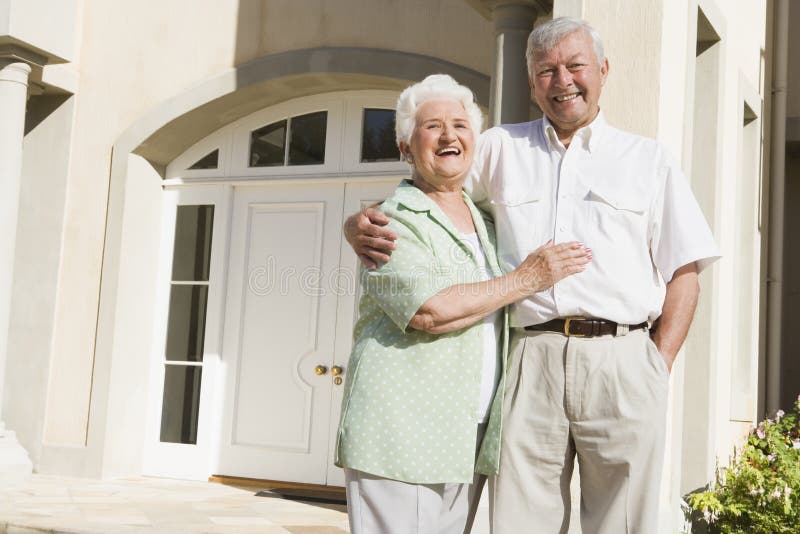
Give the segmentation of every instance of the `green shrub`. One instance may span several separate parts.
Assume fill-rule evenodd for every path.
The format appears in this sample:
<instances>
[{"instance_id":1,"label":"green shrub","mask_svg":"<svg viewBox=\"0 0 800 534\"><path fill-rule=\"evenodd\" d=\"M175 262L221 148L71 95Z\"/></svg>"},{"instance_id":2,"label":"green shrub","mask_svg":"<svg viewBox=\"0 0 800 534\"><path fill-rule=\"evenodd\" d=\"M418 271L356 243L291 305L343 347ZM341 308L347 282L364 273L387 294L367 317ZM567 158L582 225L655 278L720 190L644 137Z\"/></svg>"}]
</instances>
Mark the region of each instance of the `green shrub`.
<instances>
[{"instance_id":1,"label":"green shrub","mask_svg":"<svg viewBox=\"0 0 800 534\"><path fill-rule=\"evenodd\" d=\"M688 502L695 516L699 515L708 525L710 533L771 534L800 533L800 395L791 413L777 412L775 418L763 421L751 431L741 451L735 451L730 466L717 469L715 482L709 490L688 496Z\"/></svg>"}]
</instances>

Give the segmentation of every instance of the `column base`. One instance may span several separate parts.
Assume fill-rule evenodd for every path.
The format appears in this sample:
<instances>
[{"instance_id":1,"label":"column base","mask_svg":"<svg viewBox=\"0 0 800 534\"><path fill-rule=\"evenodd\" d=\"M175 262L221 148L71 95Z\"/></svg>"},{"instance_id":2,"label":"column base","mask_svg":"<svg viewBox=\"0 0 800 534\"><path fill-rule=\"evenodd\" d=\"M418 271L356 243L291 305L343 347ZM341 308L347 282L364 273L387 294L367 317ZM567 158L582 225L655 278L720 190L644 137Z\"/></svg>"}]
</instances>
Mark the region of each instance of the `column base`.
<instances>
[{"instance_id":1,"label":"column base","mask_svg":"<svg viewBox=\"0 0 800 534\"><path fill-rule=\"evenodd\" d=\"M19 444L13 431L5 430L4 432L0 427L0 487L8 487L18 485L24 483L31 477L33 469L32 463L25 449Z\"/></svg>"}]
</instances>

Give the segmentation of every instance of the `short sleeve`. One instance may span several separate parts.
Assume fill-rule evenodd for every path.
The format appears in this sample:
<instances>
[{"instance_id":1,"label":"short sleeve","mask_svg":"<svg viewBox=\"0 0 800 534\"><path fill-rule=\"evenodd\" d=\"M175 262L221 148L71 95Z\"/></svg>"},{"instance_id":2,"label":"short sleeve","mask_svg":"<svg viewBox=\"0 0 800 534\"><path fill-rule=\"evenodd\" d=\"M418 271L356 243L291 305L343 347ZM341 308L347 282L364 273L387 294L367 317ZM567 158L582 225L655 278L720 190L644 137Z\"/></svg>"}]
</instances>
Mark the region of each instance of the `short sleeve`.
<instances>
[{"instance_id":1,"label":"short sleeve","mask_svg":"<svg viewBox=\"0 0 800 534\"><path fill-rule=\"evenodd\" d=\"M477 142L472 166L464 181L463 188L475 205L485 212L489 212L491 207L489 202L488 185L491 147L491 134L486 131L479 137Z\"/></svg>"},{"instance_id":2,"label":"short sleeve","mask_svg":"<svg viewBox=\"0 0 800 534\"><path fill-rule=\"evenodd\" d=\"M676 270L695 261L699 272L720 258L720 252L705 217L692 192L688 182L676 162L667 160L662 168L663 178L660 194L656 196L652 209L651 240L651 251L654 263L667 283L671 280Z\"/></svg>"},{"instance_id":3,"label":"short sleeve","mask_svg":"<svg viewBox=\"0 0 800 534\"><path fill-rule=\"evenodd\" d=\"M382 310L404 333L410 321L424 302L446 287L437 268L438 263L432 249L425 241L418 231L403 223L392 218L388 226L397 234L396 248L392 253L390 261L374 270L364 271L362 280L365 294L371 296Z\"/></svg>"}]
</instances>

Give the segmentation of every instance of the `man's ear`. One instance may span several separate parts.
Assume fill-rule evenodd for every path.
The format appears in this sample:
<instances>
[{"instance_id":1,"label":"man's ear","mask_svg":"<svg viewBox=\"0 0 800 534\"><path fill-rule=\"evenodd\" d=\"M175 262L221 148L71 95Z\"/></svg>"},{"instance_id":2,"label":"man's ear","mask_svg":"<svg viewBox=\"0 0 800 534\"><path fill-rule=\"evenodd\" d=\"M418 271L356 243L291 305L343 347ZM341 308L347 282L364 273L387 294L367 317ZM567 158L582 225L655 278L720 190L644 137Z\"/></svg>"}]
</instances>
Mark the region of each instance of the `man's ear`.
<instances>
[{"instance_id":1,"label":"man's ear","mask_svg":"<svg viewBox=\"0 0 800 534\"><path fill-rule=\"evenodd\" d=\"M610 67L609 62L607 58L605 58L602 65L600 70L601 74L601 85L605 84Z\"/></svg>"}]
</instances>

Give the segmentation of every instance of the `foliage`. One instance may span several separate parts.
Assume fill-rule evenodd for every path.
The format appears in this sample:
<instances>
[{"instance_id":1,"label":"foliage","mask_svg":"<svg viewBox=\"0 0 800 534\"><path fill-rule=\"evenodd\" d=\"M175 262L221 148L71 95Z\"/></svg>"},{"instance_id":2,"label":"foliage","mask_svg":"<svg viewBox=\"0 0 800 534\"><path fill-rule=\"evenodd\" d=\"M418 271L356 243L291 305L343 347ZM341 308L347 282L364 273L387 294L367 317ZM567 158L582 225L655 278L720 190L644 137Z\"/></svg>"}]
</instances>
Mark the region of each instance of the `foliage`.
<instances>
[{"instance_id":1,"label":"foliage","mask_svg":"<svg viewBox=\"0 0 800 534\"><path fill-rule=\"evenodd\" d=\"M692 511L708 524L710 533L739 534L763 534L800 533L800 395L791 413L777 412L774 419L768 419L759 423L750 433L741 451L735 451L730 466L717 469L715 483L706 491L689 495L688 501Z\"/></svg>"}]
</instances>

